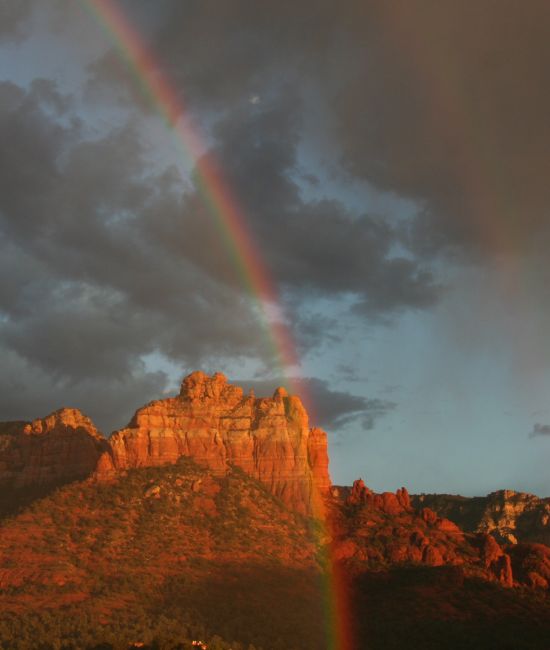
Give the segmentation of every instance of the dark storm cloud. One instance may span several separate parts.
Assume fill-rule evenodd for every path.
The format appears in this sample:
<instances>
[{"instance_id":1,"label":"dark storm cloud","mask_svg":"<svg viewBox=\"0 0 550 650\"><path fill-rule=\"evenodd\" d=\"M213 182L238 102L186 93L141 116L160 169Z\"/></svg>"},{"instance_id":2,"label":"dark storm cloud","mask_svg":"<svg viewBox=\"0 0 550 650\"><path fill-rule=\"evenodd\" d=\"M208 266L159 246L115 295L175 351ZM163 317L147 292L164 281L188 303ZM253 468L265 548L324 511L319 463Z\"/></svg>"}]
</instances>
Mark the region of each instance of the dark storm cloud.
<instances>
[{"instance_id":1,"label":"dark storm cloud","mask_svg":"<svg viewBox=\"0 0 550 650\"><path fill-rule=\"evenodd\" d=\"M536 423L533 427L533 429L530 434L530 437L546 436L550 436L550 425Z\"/></svg>"},{"instance_id":2,"label":"dark storm cloud","mask_svg":"<svg viewBox=\"0 0 550 650\"><path fill-rule=\"evenodd\" d=\"M175 186L170 172L147 176L148 165L137 134L131 126L110 132L104 137L88 141L66 113L68 100L57 93L51 82L35 81L26 92L14 84L0 83L0 268L2 275L0 294L0 340L12 363L2 365L0 379L3 389L1 417L27 417L21 410L21 395L29 396L29 409L41 405L58 406L59 395L98 418L107 429L127 417L128 406L137 407L148 389L157 394L166 381L162 374L147 372L141 356L157 351L191 368L209 360L263 354L263 336L249 302L242 293L213 280L205 271L148 237L145 214L151 204L178 206L183 188ZM104 397L114 387L121 387L121 403ZM28 381L38 385L22 391Z\"/></svg>"},{"instance_id":3,"label":"dark storm cloud","mask_svg":"<svg viewBox=\"0 0 550 650\"><path fill-rule=\"evenodd\" d=\"M373 14L376 37L352 45L353 56L349 61L349 80L343 83L333 103L344 160L352 174L420 201L425 207L412 234L412 243L425 252L455 245L482 252L505 248L518 249L547 233L550 187L547 181L549 172L550 126L547 118L550 107L548 76L550 12L547 1L526 2L485 0L477 3L429 2L389 4L377 3L378 11Z\"/></svg>"},{"instance_id":4,"label":"dark storm cloud","mask_svg":"<svg viewBox=\"0 0 550 650\"><path fill-rule=\"evenodd\" d=\"M348 2L337 8L330 2L188 1L122 2L206 134L209 146L242 206L245 222L282 293L298 345L305 351L341 339L347 314L379 321L407 309L426 309L436 303L443 289L430 255L455 247L478 252L506 244L519 248L536 239L544 245L549 201L550 97L546 63L550 59L548 3L485 0L477 4L427 1L420 3ZM136 383L136 397L148 386L162 388L164 377L146 372L140 357L156 350L191 368L209 360L247 356L269 358L239 275L194 179L186 186L174 170L164 170L147 155L140 130L152 107L140 94L131 70L111 50L89 66L88 98L101 95L102 103L78 113L72 98L61 94L51 80L37 80L25 89L7 81L0 84L0 335L22 377L43 377L37 404L49 399L46 387L72 386L99 408L107 385ZM344 166L346 181L365 182L418 202L418 217L396 219L348 204L345 186L335 193L330 174ZM390 406L344 393L327 397L333 411L322 417L333 427L353 421L367 426ZM56 30L70 41L73 22L87 20L76 4L60 0L39 6L44 15L57 6ZM0 2L0 36L17 36L25 18L28 2ZM128 111L126 126L115 129L105 127L120 100ZM16 397L7 368L3 370L6 406ZM309 300L328 301L330 315L317 315ZM96 109L102 115L92 126L85 122Z\"/></svg>"},{"instance_id":5,"label":"dark storm cloud","mask_svg":"<svg viewBox=\"0 0 550 650\"><path fill-rule=\"evenodd\" d=\"M158 12L155 31L148 35L155 52L190 105L220 114L233 109L252 94L268 101L289 86L299 89L304 102L291 104L294 117L301 116L326 139L321 155L347 167L350 176L419 201L419 217L409 226L406 244L422 255L452 248L477 253L504 249L519 249L548 235L550 124L550 86L548 76L550 13L546 0L527 2L486 0L474 3L428 0L424 2L390 3L380 1L343 3L337 10L328 2L293 2L259 3L249 0L221 3L207 2L166 2ZM97 78L110 75L111 64L95 69ZM410 288L414 295L423 278L420 274ZM279 199L277 186L264 200Z\"/></svg>"},{"instance_id":6,"label":"dark storm cloud","mask_svg":"<svg viewBox=\"0 0 550 650\"><path fill-rule=\"evenodd\" d=\"M65 99L55 91L53 82L41 79L33 82L28 92L9 82L0 82L0 131L1 135L0 180L0 215L4 226L13 237L25 236L27 227L34 223L43 229L46 225L46 219L53 218L42 206L44 198L50 199L58 177L57 162L67 144L73 141L74 134L72 129L61 125L57 119L60 107L64 107ZM54 116L48 112L53 106Z\"/></svg>"},{"instance_id":7,"label":"dark storm cloud","mask_svg":"<svg viewBox=\"0 0 550 650\"><path fill-rule=\"evenodd\" d=\"M0 39L4 38L9 39L16 39L22 36L23 32L23 24L30 11L31 5L31 0L0 0Z\"/></svg>"},{"instance_id":8,"label":"dark storm cloud","mask_svg":"<svg viewBox=\"0 0 550 650\"><path fill-rule=\"evenodd\" d=\"M295 340L299 350L305 353L312 350L319 350L321 341L331 344L341 342L341 335L338 322L335 318L331 318L315 313L306 313L296 305L287 311L292 314L295 325L294 329L295 333Z\"/></svg>"},{"instance_id":9,"label":"dark storm cloud","mask_svg":"<svg viewBox=\"0 0 550 650\"><path fill-rule=\"evenodd\" d=\"M153 30L143 20L143 3L135 10L131 3L127 5L133 18L140 22L141 30L163 69L167 71L187 100L209 110L221 110L239 103L245 98L263 91L272 92L274 85L300 80L300 71L318 64L318 54L331 30L329 19L335 15L333 9L328 2L296 3L285 1L275 3L258 3L251 0L240 0L230 3L208 2L180 2L172 0L158 8ZM94 84L101 84L106 77L120 82L124 77L124 72L113 60L108 53L92 70Z\"/></svg>"},{"instance_id":10,"label":"dark storm cloud","mask_svg":"<svg viewBox=\"0 0 550 650\"><path fill-rule=\"evenodd\" d=\"M136 347L143 348L143 342L156 327L162 330L166 347L173 348L188 337L187 347L196 349L196 360L211 345L210 336L219 337L223 328L237 348L246 349L245 336L237 334L243 321L251 318L240 295L220 286L184 258L172 255L149 238L142 212L163 203L178 206L179 196L172 187L166 186L166 177L142 176L147 166L137 135L132 128L121 129L95 141L76 139L72 129L60 126L42 109L38 97L30 110L30 95L15 87L9 87L16 100L3 103L0 112L0 127L5 129L1 162L2 176L2 195L0 199L0 223L6 237L4 263L19 254L26 265L18 264L15 274L7 274L3 287L8 315L17 315L18 320L3 326L4 335L22 352L38 335L39 320L44 330L56 330L58 320L65 315L68 322L80 322L79 333L86 339L86 330L104 332L106 340L120 340L124 347L132 347L131 337L121 334L126 324L137 336ZM232 319L228 317L223 327L215 325L214 313L228 311L242 307L231 336ZM121 332L117 337L111 327Z\"/></svg>"},{"instance_id":11,"label":"dark storm cloud","mask_svg":"<svg viewBox=\"0 0 550 650\"><path fill-rule=\"evenodd\" d=\"M310 426L320 426L330 432L334 432L354 426L366 431L373 429L377 420L393 410L397 405L393 402L380 399L354 395L344 391L334 390L327 381L316 378L311 377L300 379L299 384L312 405L310 415L311 419ZM265 380L240 380L235 382L247 390L253 388L256 397L271 396L277 386L286 384L284 380L269 379Z\"/></svg>"},{"instance_id":12,"label":"dark storm cloud","mask_svg":"<svg viewBox=\"0 0 550 650\"><path fill-rule=\"evenodd\" d=\"M248 106L230 112L217 122L213 131L216 144L206 155L212 155L223 170L232 191L243 208L243 218L276 281L285 290L303 295L334 298L343 295L353 296L356 303L355 312L375 318L408 308L426 308L436 303L440 289L431 272L416 261L396 252L401 239L398 231L382 219L368 214L354 215L338 200L307 200L294 178L297 172L297 150L301 125L294 110L298 100L290 87L284 96L263 107ZM190 192L179 210L155 210L155 217L150 219L152 235L221 279L239 282L223 253L223 244L199 194ZM217 268L212 266L211 250L219 250ZM181 230L181 214L185 214L186 230ZM208 243L208 247L196 247L197 239ZM303 323L302 330L305 334L308 326Z\"/></svg>"},{"instance_id":13,"label":"dark storm cloud","mask_svg":"<svg viewBox=\"0 0 550 650\"><path fill-rule=\"evenodd\" d=\"M98 428L107 434L116 428L120 428L126 425L137 408L153 399L162 397L167 378L160 372L146 372L143 367L135 369L130 380L119 381L105 375L100 378L85 378L78 382L65 379L53 379L51 375L23 359L11 350L0 346L0 355L2 359L2 368L0 374L0 420L28 420L41 417L61 407L78 408L91 417Z\"/></svg>"},{"instance_id":14,"label":"dark storm cloud","mask_svg":"<svg viewBox=\"0 0 550 650\"><path fill-rule=\"evenodd\" d=\"M261 329L219 232L196 186L187 191L173 170L159 170L148 158L139 133L140 115L146 104L137 101L135 79L127 85L130 110L126 126L98 133L76 116L73 99L60 93L52 80L37 79L26 90L8 81L0 84L0 227L4 278L0 292L0 338L20 365L50 379L50 388L90 385L87 402L100 407L102 382L136 382L136 389L163 381L143 370L142 356L157 351L189 367L247 355L269 360ZM287 316L302 353L339 336L334 318L314 313L300 304L305 296L336 298L351 294L359 310L371 316L433 304L438 288L428 271L394 253L400 237L380 218L350 213L339 200L306 198L294 177L316 178L297 163L308 99L300 88L304 73L315 69L313 56L327 34L324 7L312 18L308 9L298 19L290 2L264 14L253 3L229 8L193 2L185 7L167 2L159 5L152 38L160 60L189 92L191 107L206 108L214 153L244 209L247 225L288 302ZM90 67L91 89L114 88L129 72L114 65L111 52ZM190 35L204 24L203 38L177 37L172 25L183 25ZM296 57L304 29L308 32L307 55ZM283 39L285 54L273 59L273 47ZM72 8L65 16L69 22L82 19ZM64 25L53 15L51 24L61 31ZM63 9L63 2L55 2L45 9ZM132 6L144 11L147 3ZM115 98L106 92L107 104ZM253 93L259 102L248 102Z\"/></svg>"}]
</instances>

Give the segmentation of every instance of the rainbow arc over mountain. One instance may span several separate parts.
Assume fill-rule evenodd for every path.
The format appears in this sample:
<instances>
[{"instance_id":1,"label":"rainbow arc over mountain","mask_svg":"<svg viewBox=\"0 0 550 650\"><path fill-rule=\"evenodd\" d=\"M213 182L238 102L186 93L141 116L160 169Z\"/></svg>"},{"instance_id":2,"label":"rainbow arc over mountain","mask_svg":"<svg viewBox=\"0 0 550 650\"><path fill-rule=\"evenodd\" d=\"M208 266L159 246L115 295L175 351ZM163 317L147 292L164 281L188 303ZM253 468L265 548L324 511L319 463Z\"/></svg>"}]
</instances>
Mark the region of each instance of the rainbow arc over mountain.
<instances>
[{"instance_id":1,"label":"rainbow arc over mountain","mask_svg":"<svg viewBox=\"0 0 550 650\"><path fill-rule=\"evenodd\" d=\"M177 92L146 42L134 26L128 16L114 0L81 0L104 30L136 78L136 82L164 120L173 137L174 144L186 161L190 159L195 163L197 183L221 238L244 285L259 307L270 345L284 377L295 392L311 407L311 401L304 392L304 384L290 374L300 365L295 343L283 318L273 318L273 312L281 314L277 288L250 233L245 216L234 193L225 179L222 170L213 156L208 153L198 130L192 127L191 120L180 92ZM329 556L323 586L327 650L352 650L353 644L345 579L333 558ZM322 523L325 536L330 537L330 532L319 497L316 515Z\"/></svg>"}]
</instances>

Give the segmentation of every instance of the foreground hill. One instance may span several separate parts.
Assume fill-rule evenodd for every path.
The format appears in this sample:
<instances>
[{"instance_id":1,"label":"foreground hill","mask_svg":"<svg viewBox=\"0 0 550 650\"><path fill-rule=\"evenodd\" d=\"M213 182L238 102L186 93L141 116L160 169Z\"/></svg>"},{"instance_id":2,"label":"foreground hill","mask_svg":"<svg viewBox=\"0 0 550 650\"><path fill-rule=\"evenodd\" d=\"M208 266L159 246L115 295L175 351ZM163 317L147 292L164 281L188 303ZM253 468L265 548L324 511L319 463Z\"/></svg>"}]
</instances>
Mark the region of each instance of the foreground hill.
<instances>
[{"instance_id":1,"label":"foreground hill","mask_svg":"<svg viewBox=\"0 0 550 650\"><path fill-rule=\"evenodd\" d=\"M222 478L186 459L170 467L133 469L109 483L85 482L63 487L14 518L4 521L0 531L0 639L6 648L39 647L38 643L66 639L67 647L86 648L104 641L125 649L130 642L157 640L163 648L185 639L202 638L208 633L275 648L322 647L321 629L306 622L321 620L317 550L308 519L288 509L259 483L236 469Z\"/></svg>"},{"instance_id":2,"label":"foreground hill","mask_svg":"<svg viewBox=\"0 0 550 650\"><path fill-rule=\"evenodd\" d=\"M336 528L331 542L325 525L291 510L260 483L237 468L222 477L182 457L174 466L132 469L108 483L89 480L64 486L4 523L0 531L0 638L2 648L126 648L137 642L160 648L192 647L192 640L207 640L211 649L243 648L328 650L330 635L323 622L329 618L324 599L331 555L346 583L347 625L353 632L353 648L453 648L478 647L548 648L550 644L550 604L546 591L502 587L475 535L464 535L441 520L427 520L408 505L406 493L376 495L358 483L351 499L330 498L327 505ZM504 556L495 542L491 562ZM512 634L515 645L506 645Z\"/></svg>"},{"instance_id":3,"label":"foreground hill","mask_svg":"<svg viewBox=\"0 0 550 650\"><path fill-rule=\"evenodd\" d=\"M326 608L328 576L336 570L343 576L346 625L354 641L344 648L548 648L550 644L550 604L546 590L502 586L503 551L492 538L466 534L439 518L414 511L404 490L377 496L358 481L350 499L328 498L326 506L333 531L324 523L294 512L257 481L235 467L222 477L182 457L175 465L130 469L107 483L91 479L60 488L0 525L0 648L127 648L134 642L158 648L192 648L191 640L205 640L211 648L222 650L254 647L269 650L330 650L330 613ZM506 646L511 634L516 645Z\"/></svg>"}]
</instances>

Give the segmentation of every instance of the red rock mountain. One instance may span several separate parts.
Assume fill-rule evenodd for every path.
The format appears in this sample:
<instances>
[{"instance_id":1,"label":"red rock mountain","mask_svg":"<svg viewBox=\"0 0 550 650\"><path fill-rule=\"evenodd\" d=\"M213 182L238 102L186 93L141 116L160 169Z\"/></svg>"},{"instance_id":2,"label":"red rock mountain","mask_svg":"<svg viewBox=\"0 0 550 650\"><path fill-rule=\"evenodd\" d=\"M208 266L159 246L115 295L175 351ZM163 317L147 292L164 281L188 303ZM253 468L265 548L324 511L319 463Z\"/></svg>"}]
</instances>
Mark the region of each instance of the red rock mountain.
<instances>
[{"instance_id":1,"label":"red rock mountain","mask_svg":"<svg viewBox=\"0 0 550 650\"><path fill-rule=\"evenodd\" d=\"M180 393L177 397L154 401L138 410L126 428L114 432L107 441L100 435L91 421L76 409L62 409L41 420L30 423L4 423L0 428L0 485L7 484L20 488L83 478L94 472L97 479L106 479L128 468L155 466L173 463L182 456L190 457L203 466L218 473L225 473L232 464L264 484L272 494L282 499L288 506L302 513L313 513L317 496L327 491L330 485L326 434L322 430L309 427L308 416L299 398L288 395L283 388L278 388L272 398L257 398L252 395L244 396L242 388L230 385L224 375L217 373L210 377L202 372L194 372L183 380Z\"/></svg>"},{"instance_id":2,"label":"red rock mountain","mask_svg":"<svg viewBox=\"0 0 550 650\"><path fill-rule=\"evenodd\" d=\"M230 385L220 372L210 376L202 372L195 372L183 379L179 396L151 402L137 411L127 426L105 439L89 419L76 409L61 409L42 419L0 424L0 484L9 500L12 491L61 484L93 476L100 481L110 480L130 469L174 464L182 457L188 457L217 476L225 476L231 467L236 467L263 484L293 510L306 514L320 514L321 503L329 505L335 557L375 565L408 562L437 566L444 564L466 564L486 578L511 586L517 575L523 584L546 587L550 582L550 552L542 545L522 545L505 553L489 534L494 531L479 528L469 533L466 526L453 523L454 510L447 518L417 498L412 502L404 488L394 493L375 494L360 479L350 488L331 487L328 469L327 436L321 429L309 427L308 416L299 398L278 387L272 398L256 398L253 394L244 396L242 388Z\"/></svg>"},{"instance_id":3,"label":"red rock mountain","mask_svg":"<svg viewBox=\"0 0 550 650\"><path fill-rule=\"evenodd\" d=\"M108 449L108 444L104 437L99 433L91 421L78 410L64 408L54 412L47 417L29 422L0 423L0 488L5 489L24 489L85 478L93 472L101 455Z\"/></svg>"},{"instance_id":4,"label":"red rock mountain","mask_svg":"<svg viewBox=\"0 0 550 650\"><path fill-rule=\"evenodd\" d=\"M289 396L283 388L278 388L272 398L257 398L252 395L244 396L242 388L230 385L223 374L217 373L211 377L202 372L194 372L183 380L178 397L155 401L138 410L127 427L114 433L110 439L110 451L103 455L98 467L98 477L107 476L112 472L134 467L152 466L174 463L180 456L188 456L211 470L224 474L230 465L236 466L266 485L270 491L294 509L303 512L312 512L317 491L326 492L330 485L326 434L318 428L310 429L307 414L299 398L295 396Z\"/></svg>"}]
</instances>

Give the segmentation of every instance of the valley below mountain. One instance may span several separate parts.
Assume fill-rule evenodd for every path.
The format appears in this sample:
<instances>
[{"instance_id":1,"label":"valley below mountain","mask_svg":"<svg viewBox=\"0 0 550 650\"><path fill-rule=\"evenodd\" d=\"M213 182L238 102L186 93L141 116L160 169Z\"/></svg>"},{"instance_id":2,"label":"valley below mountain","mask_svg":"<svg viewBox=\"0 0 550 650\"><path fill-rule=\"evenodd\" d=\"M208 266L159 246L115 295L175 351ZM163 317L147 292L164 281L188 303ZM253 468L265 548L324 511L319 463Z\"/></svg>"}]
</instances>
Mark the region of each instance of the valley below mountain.
<instances>
[{"instance_id":1,"label":"valley below mountain","mask_svg":"<svg viewBox=\"0 0 550 650\"><path fill-rule=\"evenodd\" d=\"M397 648L550 648L550 551L549 500L507 491L473 499L444 495L409 495L405 487L378 495L359 478L352 486L334 486L330 480L326 433L312 426L300 399L279 388L271 398L246 395L222 375L197 372L184 378L179 396L155 401L139 409L126 427L105 438L87 417L75 409L61 409L40 420L0 424L0 648L196 648L201 644L217 650L347 650Z\"/></svg>"}]
</instances>

